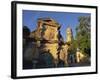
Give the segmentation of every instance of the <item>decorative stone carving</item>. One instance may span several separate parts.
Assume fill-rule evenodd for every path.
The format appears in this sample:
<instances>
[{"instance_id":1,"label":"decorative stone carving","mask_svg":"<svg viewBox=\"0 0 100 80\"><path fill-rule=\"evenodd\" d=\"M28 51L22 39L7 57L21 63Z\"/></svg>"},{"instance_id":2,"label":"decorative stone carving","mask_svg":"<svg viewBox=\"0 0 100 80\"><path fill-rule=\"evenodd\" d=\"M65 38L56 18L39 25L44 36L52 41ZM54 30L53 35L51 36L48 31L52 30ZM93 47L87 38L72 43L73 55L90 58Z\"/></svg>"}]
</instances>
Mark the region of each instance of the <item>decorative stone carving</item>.
<instances>
[{"instance_id":1,"label":"decorative stone carving","mask_svg":"<svg viewBox=\"0 0 100 80\"><path fill-rule=\"evenodd\" d=\"M38 24L36 25L38 25L36 30L31 33L30 37L35 38L37 46L38 45L39 45L38 48L40 54L41 54L45 53L49 51L49 52L52 56L54 61L53 61L56 67L59 62L59 59L64 62L65 66L69 65L68 64L68 60L67 62L68 56L68 50L69 46L68 44L64 42L63 38L60 32L60 25L54 20L50 18L39 18L38 20ZM73 37L71 28L67 28L67 42L70 42L71 44ZM36 51L35 49L34 51Z\"/></svg>"}]
</instances>

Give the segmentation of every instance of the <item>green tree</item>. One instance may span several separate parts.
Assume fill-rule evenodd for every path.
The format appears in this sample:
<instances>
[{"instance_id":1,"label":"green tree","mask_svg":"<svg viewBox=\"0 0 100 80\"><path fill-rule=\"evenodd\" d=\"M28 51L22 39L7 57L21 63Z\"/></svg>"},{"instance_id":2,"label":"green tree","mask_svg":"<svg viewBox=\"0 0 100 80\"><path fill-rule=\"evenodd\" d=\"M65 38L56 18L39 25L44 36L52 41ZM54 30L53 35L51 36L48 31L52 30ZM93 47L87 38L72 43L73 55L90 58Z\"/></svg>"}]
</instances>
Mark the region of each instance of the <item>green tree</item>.
<instances>
[{"instance_id":1,"label":"green tree","mask_svg":"<svg viewBox=\"0 0 100 80\"><path fill-rule=\"evenodd\" d=\"M25 38L29 37L30 33L30 30L27 26L23 26L23 38Z\"/></svg>"},{"instance_id":2,"label":"green tree","mask_svg":"<svg viewBox=\"0 0 100 80\"><path fill-rule=\"evenodd\" d=\"M76 28L76 39L77 47L81 49L82 52L87 54L90 55L91 43L90 45L91 41L91 35L90 37L91 33L91 26L90 21L91 23L90 19L91 21L90 16L80 16L78 19L79 23L77 27Z\"/></svg>"}]
</instances>

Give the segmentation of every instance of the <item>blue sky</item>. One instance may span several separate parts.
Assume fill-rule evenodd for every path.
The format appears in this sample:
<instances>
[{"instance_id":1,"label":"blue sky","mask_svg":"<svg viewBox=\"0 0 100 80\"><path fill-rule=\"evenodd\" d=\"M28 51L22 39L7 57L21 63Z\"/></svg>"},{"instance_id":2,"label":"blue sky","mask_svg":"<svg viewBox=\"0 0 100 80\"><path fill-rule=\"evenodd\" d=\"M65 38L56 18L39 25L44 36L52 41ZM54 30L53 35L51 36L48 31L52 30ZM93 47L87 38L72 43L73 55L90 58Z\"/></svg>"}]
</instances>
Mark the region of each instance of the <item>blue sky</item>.
<instances>
[{"instance_id":1,"label":"blue sky","mask_svg":"<svg viewBox=\"0 0 100 80\"><path fill-rule=\"evenodd\" d=\"M66 31L67 27L71 27L73 32L73 36L77 35L76 34L76 29L75 31L77 24L78 26L79 21L78 23L78 17L81 16L90 16L90 14L88 13L82 13L68 12L58 12L44 11L39 11L27 10L23 10L23 26L27 26L31 31L35 30L37 25L37 19L40 18L49 17L55 20L61 25L61 29L60 30L63 37L65 41L66 39Z\"/></svg>"}]
</instances>

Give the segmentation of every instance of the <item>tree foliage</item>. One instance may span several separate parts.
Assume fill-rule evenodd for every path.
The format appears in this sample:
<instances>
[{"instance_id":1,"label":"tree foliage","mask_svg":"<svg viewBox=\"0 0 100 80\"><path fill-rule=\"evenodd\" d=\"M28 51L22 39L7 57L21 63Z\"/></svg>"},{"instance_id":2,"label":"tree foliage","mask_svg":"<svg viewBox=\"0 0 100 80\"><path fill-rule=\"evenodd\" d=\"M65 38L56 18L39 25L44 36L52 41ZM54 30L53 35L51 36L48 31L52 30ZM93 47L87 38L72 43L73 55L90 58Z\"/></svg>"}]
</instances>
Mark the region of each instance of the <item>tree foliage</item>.
<instances>
[{"instance_id":1,"label":"tree foliage","mask_svg":"<svg viewBox=\"0 0 100 80\"><path fill-rule=\"evenodd\" d=\"M86 53L90 55L91 43L91 26L90 21L91 23L90 19L91 21L90 16L80 16L78 20L79 22L78 26L76 28L76 39L77 47L80 48L83 53Z\"/></svg>"},{"instance_id":2,"label":"tree foliage","mask_svg":"<svg viewBox=\"0 0 100 80\"><path fill-rule=\"evenodd\" d=\"M30 30L27 26L23 26L23 37L26 38L30 35Z\"/></svg>"}]
</instances>

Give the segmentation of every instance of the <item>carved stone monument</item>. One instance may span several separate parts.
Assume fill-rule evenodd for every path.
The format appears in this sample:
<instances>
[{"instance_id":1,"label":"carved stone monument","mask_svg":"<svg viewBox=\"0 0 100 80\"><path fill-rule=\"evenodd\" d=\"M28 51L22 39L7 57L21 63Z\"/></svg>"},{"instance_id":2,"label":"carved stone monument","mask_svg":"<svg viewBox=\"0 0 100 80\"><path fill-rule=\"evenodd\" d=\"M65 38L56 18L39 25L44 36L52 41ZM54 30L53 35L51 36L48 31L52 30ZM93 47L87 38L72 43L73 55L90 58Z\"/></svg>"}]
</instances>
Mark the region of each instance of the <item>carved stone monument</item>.
<instances>
[{"instance_id":1,"label":"carved stone monument","mask_svg":"<svg viewBox=\"0 0 100 80\"><path fill-rule=\"evenodd\" d=\"M73 35L72 30L69 26L66 31L67 40L66 38L67 42L71 43L73 39Z\"/></svg>"}]
</instances>

